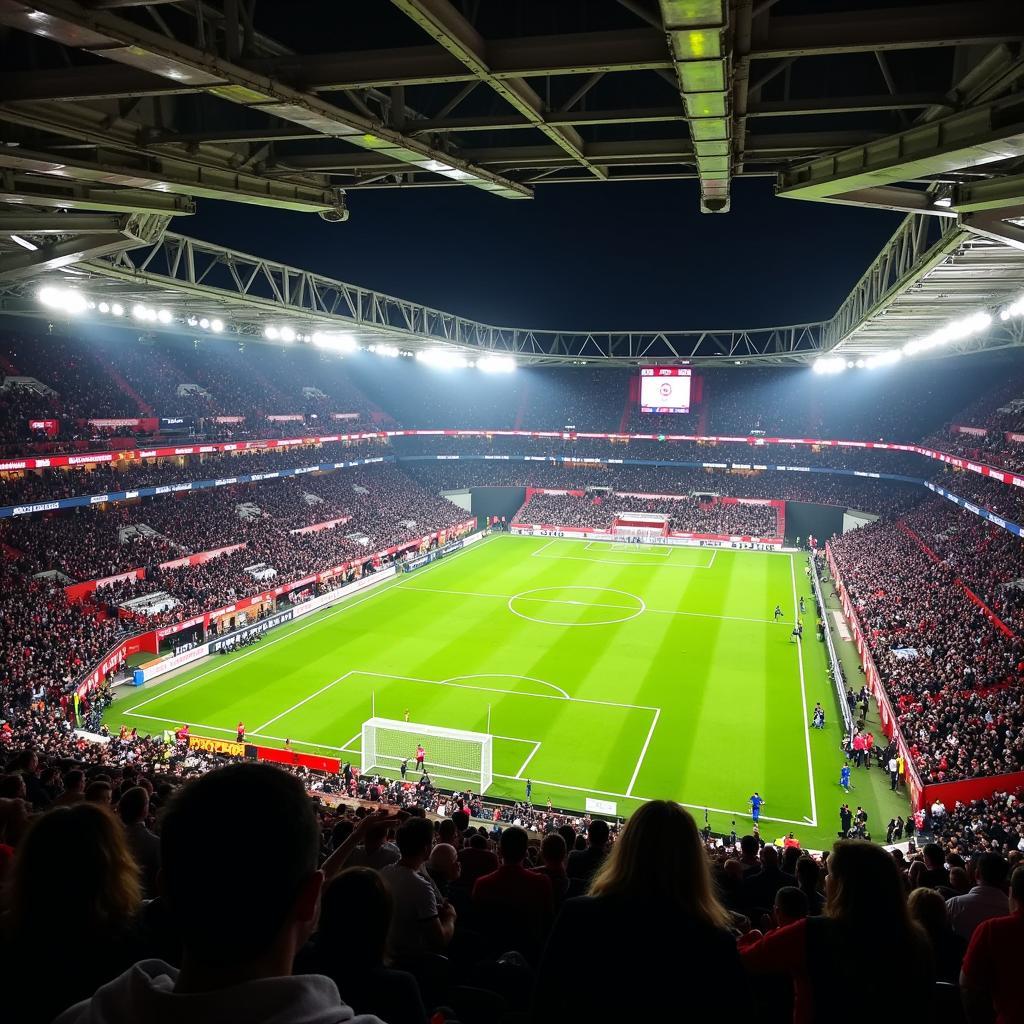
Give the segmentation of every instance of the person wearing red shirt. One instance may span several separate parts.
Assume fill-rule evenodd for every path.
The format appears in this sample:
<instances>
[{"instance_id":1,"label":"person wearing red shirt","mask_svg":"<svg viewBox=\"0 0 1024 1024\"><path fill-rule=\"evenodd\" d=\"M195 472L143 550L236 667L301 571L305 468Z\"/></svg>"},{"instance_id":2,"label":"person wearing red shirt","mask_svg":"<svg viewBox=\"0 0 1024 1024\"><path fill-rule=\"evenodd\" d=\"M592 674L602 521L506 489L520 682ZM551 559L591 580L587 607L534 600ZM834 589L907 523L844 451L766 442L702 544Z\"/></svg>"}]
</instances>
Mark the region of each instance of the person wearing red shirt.
<instances>
[{"instance_id":1,"label":"person wearing red shirt","mask_svg":"<svg viewBox=\"0 0 1024 1024\"><path fill-rule=\"evenodd\" d=\"M244 741L245 735L245 727L243 722L239 721L236 732L236 742L240 743Z\"/></svg>"},{"instance_id":2,"label":"person wearing red shirt","mask_svg":"<svg viewBox=\"0 0 1024 1024\"><path fill-rule=\"evenodd\" d=\"M794 986L793 1024L811 1024L825 1020L833 1024L853 1024L863 1019L864 1005L896 1005L906 992L931 993L935 980L929 941L923 930L910 919L903 880L894 860L879 846L860 840L838 841L828 862L827 898L824 916L808 918L775 930L761 937L739 940L742 965L750 974L789 974ZM885 935L891 949L899 950L899 956L873 961L871 970L864 970L863 952L879 934ZM858 999L849 999L849 992L858 992Z\"/></svg>"},{"instance_id":3,"label":"person wearing red shirt","mask_svg":"<svg viewBox=\"0 0 1024 1024\"><path fill-rule=\"evenodd\" d=\"M1009 898L1010 915L990 919L979 924L972 935L963 963L960 978L960 986L967 1019L971 1024L1021 1024L1024 1020L1024 1006L1020 986L1021 952L1024 947L1024 867L1017 867L1011 878Z\"/></svg>"},{"instance_id":4,"label":"person wearing red shirt","mask_svg":"<svg viewBox=\"0 0 1024 1024\"><path fill-rule=\"evenodd\" d=\"M502 833L499 844L501 865L496 871L477 879L472 891L473 904L479 917L479 926L494 950L519 949L531 963L536 963L553 917L553 897L551 881L547 877L523 867L528 845L528 835L522 828L510 827Z\"/></svg>"}]
</instances>

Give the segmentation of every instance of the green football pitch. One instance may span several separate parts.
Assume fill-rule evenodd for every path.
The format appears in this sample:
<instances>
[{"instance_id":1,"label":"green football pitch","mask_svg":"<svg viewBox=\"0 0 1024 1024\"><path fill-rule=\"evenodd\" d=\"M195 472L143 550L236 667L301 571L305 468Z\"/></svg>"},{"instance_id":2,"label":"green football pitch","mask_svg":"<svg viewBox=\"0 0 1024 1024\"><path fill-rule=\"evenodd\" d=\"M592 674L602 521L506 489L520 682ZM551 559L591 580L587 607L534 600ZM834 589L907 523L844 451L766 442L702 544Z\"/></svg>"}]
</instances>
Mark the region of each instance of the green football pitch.
<instances>
[{"instance_id":1,"label":"green football pitch","mask_svg":"<svg viewBox=\"0 0 1024 1024\"><path fill-rule=\"evenodd\" d=\"M587 797L613 802L622 816L650 798L675 798L720 832L749 830L749 798L756 789L763 796L762 833L771 840L793 830L807 847L829 843L835 836L841 734L823 646L814 639L813 603L803 555L723 549L676 548L499 535L266 635L260 644L213 658L116 700L105 717L112 730L122 723L154 732L188 723L195 733L233 739L238 720L246 722L248 738L359 762L360 725L373 715L400 720L407 708L413 722L493 735L493 795L524 798L526 778L533 781L533 802L583 810ZM797 644L790 636L801 594L806 600L805 640ZM819 699L827 711L826 729L809 730L811 711ZM444 786L444 769L436 765L431 777ZM827 793L827 814L820 814L821 793ZM431 741L424 739L430 769Z\"/></svg>"}]
</instances>

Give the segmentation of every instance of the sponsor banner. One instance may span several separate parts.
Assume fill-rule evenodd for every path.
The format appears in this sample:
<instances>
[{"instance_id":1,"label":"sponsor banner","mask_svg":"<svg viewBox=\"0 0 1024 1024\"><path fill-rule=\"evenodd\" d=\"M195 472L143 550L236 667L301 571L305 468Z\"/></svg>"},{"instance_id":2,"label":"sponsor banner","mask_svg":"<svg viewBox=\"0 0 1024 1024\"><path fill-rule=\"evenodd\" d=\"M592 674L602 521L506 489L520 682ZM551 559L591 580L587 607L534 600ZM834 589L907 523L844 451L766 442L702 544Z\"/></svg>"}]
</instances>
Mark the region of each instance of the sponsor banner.
<instances>
[{"instance_id":1,"label":"sponsor banner","mask_svg":"<svg viewBox=\"0 0 1024 1024\"><path fill-rule=\"evenodd\" d=\"M1024 433L1006 432L1004 436L1006 440L1015 443L1024 443Z\"/></svg>"},{"instance_id":2,"label":"sponsor banner","mask_svg":"<svg viewBox=\"0 0 1024 1024\"><path fill-rule=\"evenodd\" d=\"M128 658L143 651L154 653L158 650L158 641L155 631L148 632L131 637L115 646L80 680L74 692L80 698L86 697L90 691L98 687L111 674L123 665Z\"/></svg>"},{"instance_id":3,"label":"sponsor banner","mask_svg":"<svg viewBox=\"0 0 1024 1024\"><path fill-rule=\"evenodd\" d=\"M243 757L245 753L245 743L219 739L189 734L189 749L214 754L236 757Z\"/></svg>"},{"instance_id":4,"label":"sponsor banner","mask_svg":"<svg viewBox=\"0 0 1024 1024\"><path fill-rule=\"evenodd\" d=\"M354 412L346 413L339 413L338 412L330 414L333 420L357 420L359 417L359 413Z\"/></svg>"},{"instance_id":5,"label":"sponsor banner","mask_svg":"<svg viewBox=\"0 0 1024 1024\"><path fill-rule=\"evenodd\" d=\"M782 549L783 538L762 538L749 536L712 535L681 532L675 532L667 536L654 536L644 539L643 543L652 545L745 548L756 550L771 550ZM527 524L513 523L510 528L512 533L547 537L622 542L625 537L610 532L579 527L559 526L548 524Z\"/></svg>"},{"instance_id":6,"label":"sponsor banner","mask_svg":"<svg viewBox=\"0 0 1024 1024\"><path fill-rule=\"evenodd\" d=\"M961 425L953 425L949 428L954 432L972 436L983 437L988 434L988 430L985 428L974 427Z\"/></svg>"},{"instance_id":7,"label":"sponsor banner","mask_svg":"<svg viewBox=\"0 0 1024 1024\"><path fill-rule=\"evenodd\" d=\"M213 479L153 487L145 487L130 491L111 492L101 495L85 495L49 502L0 507L0 518L30 514L46 511L84 507L101 502L118 502L140 497L145 497L181 491L189 491L236 484L245 484L269 478L272 474L255 474L225 478L218 480ZM278 471L272 476L283 478L314 472L327 472L337 469L379 463L391 463L395 461L393 455L363 459L357 459L341 463L326 463L313 466ZM105 453L108 459L111 453Z\"/></svg>"},{"instance_id":8,"label":"sponsor banner","mask_svg":"<svg viewBox=\"0 0 1024 1024\"><path fill-rule=\"evenodd\" d=\"M257 760L274 763L304 767L309 769L327 774L339 774L342 765L338 759L314 755L304 754L291 750L259 746L255 748Z\"/></svg>"},{"instance_id":9,"label":"sponsor banner","mask_svg":"<svg viewBox=\"0 0 1024 1024\"><path fill-rule=\"evenodd\" d=\"M73 584L64 588L67 600L70 604L82 600L97 590L109 585L130 579L140 579L144 577L144 571L141 567L118 574L100 579Z\"/></svg>"},{"instance_id":10,"label":"sponsor banner","mask_svg":"<svg viewBox=\"0 0 1024 1024\"><path fill-rule=\"evenodd\" d=\"M235 630L228 634L222 636L208 644L208 653L218 653L224 649L233 647L238 643L243 642L254 636L259 635L294 618L294 611L289 609L285 611L276 613L254 623Z\"/></svg>"},{"instance_id":11,"label":"sponsor banner","mask_svg":"<svg viewBox=\"0 0 1024 1024\"><path fill-rule=\"evenodd\" d=\"M304 416L301 414L277 414L273 415L269 415L265 418L271 422L291 422L296 421L300 422L304 420Z\"/></svg>"},{"instance_id":12,"label":"sponsor banner","mask_svg":"<svg viewBox=\"0 0 1024 1024\"><path fill-rule=\"evenodd\" d=\"M403 571L408 572L418 569L455 551L460 549L465 546L461 540L457 540L435 549L402 564Z\"/></svg>"},{"instance_id":13,"label":"sponsor banner","mask_svg":"<svg viewBox=\"0 0 1024 1024\"><path fill-rule=\"evenodd\" d=\"M55 419L32 419L28 421L28 430L40 432L50 437L55 436L59 433L60 427L59 420Z\"/></svg>"},{"instance_id":14,"label":"sponsor banner","mask_svg":"<svg viewBox=\"0 0 1024 1024\"><path fill-rule=\"evenodd\" d=\"M213 416L213 422L220 424L236 424L245 422L245 416Z\"/></svg>"},{"instance_id":15,"label":"sponsor banner","mask_svg":"<svg viewBox=\"0 0 1024 1024\"><path fill-rule=\"evenodd\" d=\"M145 682L195 662L206 656L208 645L204 643L183 652L152 661L140 666ZM157 634L166 635L186 627L176 627L170 631L158 630ZM191 628L203 623L202 616L191 621Z\"/></svg>"},{"instance_id":16,"label":"sponsor banner","mask_svg":"<svg viewBox=\"0 0 1024 1024\"><path fill-rule=\"evenodd\" d=\"M174 416L161 416L159 419L159 429L162 431L171 431L191 428L194 424L194 420L192 417Z\"/></svg>"},{"instance_id":17,"label":"sponsor banner","mask_svg":"<svg viewBox=\"0 0 1024 1024\"><path fill-rule=\"evenodd\" d=\"M143 422L141 418L95 418L87 420L88 425L98 428L104 429L128 427L139 427Z\"/></svg>"}]
</instances>

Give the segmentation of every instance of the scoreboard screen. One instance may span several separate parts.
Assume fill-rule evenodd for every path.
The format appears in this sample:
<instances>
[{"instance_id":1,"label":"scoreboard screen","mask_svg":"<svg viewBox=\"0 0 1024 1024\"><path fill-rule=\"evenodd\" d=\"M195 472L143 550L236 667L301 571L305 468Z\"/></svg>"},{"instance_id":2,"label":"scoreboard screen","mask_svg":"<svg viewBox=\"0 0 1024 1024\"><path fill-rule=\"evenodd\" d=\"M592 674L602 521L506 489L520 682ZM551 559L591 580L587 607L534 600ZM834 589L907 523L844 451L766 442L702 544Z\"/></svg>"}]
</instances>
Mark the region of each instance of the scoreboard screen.
<instances>
[{"instance_id":1,"label":"scoreboard screen","mask_svg":"<svg viewBox=\"0 0 1024 1024\"><path fill-rule=\"evenodd\" d=\"M641 413L688 413L690 409L691 389L691 372L690 368L672 367L641 367L640 388Z\"/></svg>"}]
</instances>

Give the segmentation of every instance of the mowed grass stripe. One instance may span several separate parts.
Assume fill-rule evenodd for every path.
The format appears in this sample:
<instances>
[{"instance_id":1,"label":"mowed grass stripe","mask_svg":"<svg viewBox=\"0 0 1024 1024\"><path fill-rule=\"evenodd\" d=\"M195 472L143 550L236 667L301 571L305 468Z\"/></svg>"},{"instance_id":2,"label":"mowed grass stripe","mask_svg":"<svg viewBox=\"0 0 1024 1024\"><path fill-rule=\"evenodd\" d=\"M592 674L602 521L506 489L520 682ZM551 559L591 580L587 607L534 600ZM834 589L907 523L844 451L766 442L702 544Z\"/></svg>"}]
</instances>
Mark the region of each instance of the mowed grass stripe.
<instances>
[{"instance_id":1,"label":"mowed grass stripe","mask_svg":"<svg viewBox=\"0 0 1024 1024\"><path fill-rule=\"evenodd\" d=\"M147 702L140 713L232 731L240 718L254 729L341 676L345 677L267 729L298 743L339 746L349 741L370 714L373 691L395 718L408 706L412 719L459 728L483 729L490 703L493 733L542 743L528 770L535 782L534 799L582 807L586 794L624 793L650 728L652 712L623 709L395 681L370 682L360 674L372 672L440 681L466 675L489 674L492 688L539 692L539 686L514 677L535 677L562 688L574 697L663 709L633 791L645 797L667 796L688 804L742 811L753 788L765 793L771 816L800 822L810 811L795 648L788 643L790 626L769 621L774 603L791 593L788 558L765 553L718 550L711 568L668 567L663 561L613 566L578 558L582 543L567 540L544 549L547 556L572 549L574 558L529 557L549 542L541 538L500 537L405 578L380 596L283 638L210 672L210 660L169 683L179 688L161 698L159 687L134 694L113 706L107 720L115 726L135 704ZM526 621L510 613L502 596L540 588L603 587L635 595L652 607L689 615L644 614L620 624L578 626ZM555 606L558 620L593 617L594 609L584 604ZM524 758L522 743L499 754L512 775ZM522 797L522 782L497 780L492 792ZM686 551L687 556L706 566L712 552ZM592 591L594 602L632 601ZM529 614L542 619L548 606L538 601ZM816 651L808 651L808 679L814 676ZM417 593L416 587L464 593ZM475 599L474 592L499 596Z\"/></svg>"}]
</instances>

